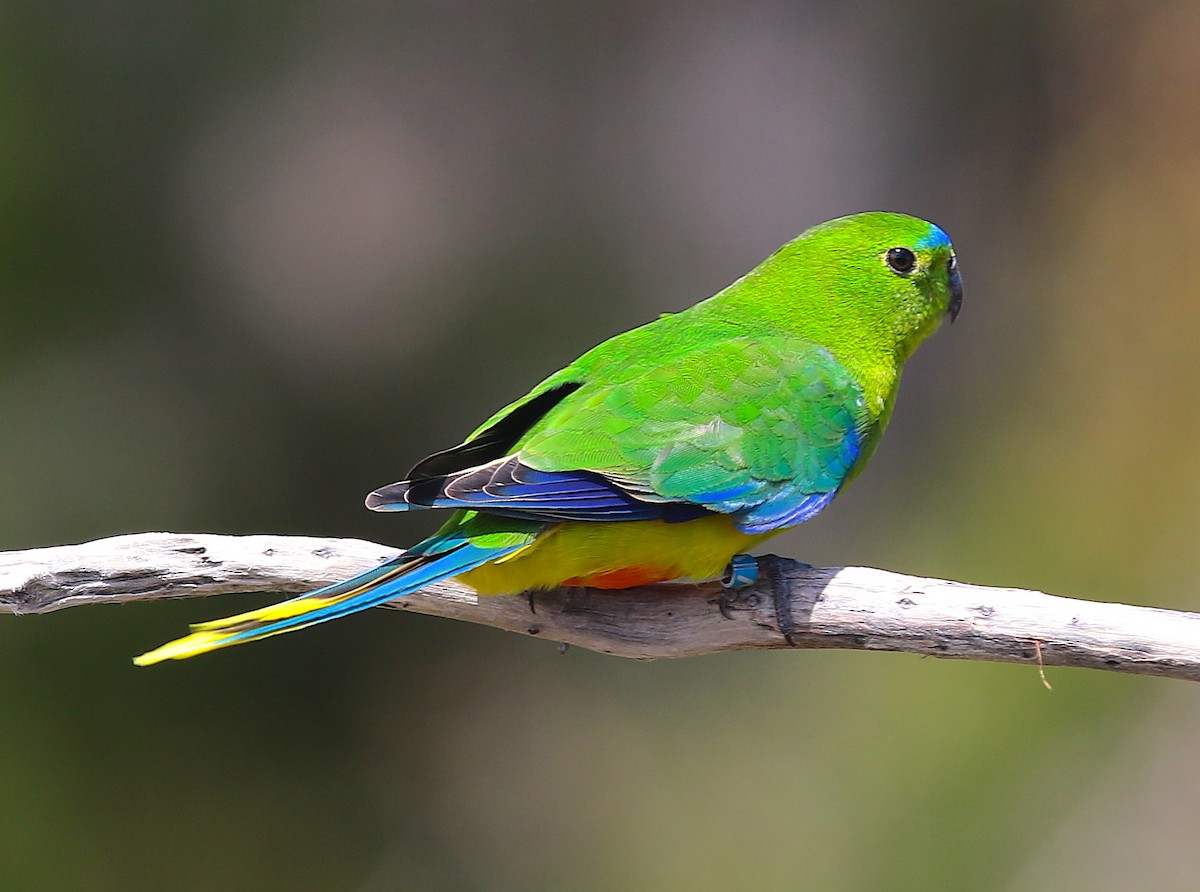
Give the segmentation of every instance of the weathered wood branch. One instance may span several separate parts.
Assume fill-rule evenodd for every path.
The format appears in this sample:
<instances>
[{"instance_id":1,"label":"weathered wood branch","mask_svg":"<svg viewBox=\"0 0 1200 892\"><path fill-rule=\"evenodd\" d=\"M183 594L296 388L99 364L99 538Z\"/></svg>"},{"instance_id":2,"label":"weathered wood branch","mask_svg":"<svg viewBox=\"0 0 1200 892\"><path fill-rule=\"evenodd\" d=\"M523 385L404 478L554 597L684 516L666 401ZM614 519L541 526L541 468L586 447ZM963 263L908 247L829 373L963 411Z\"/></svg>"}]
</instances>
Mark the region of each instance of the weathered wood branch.
<instances>
[{"instance_id":1,"label":"weathered wood branch","mask_svg":"<svg viewBox=\"0 0 1200 892\"><path fill-rule=\"evenodd\" d=\"M787 559L775 559L778 579L791 592L798 647L901 651L940 657L1082 667L1200 680L1200 614L1063 598L1034 591L978 586L857 567L810 569ZM395 549L362 541L284 536L235 536L150 533L109 538L83 544L0 553L0 613L29 614L86 604L167 598L190 598L237 592L299 592L346 578L398 553ZM604 653L637 658L676 657L735 650L788 647L776 628L770 583L763 580L743 592L726 620L716 607L719 585L663 586L614 592L574 589L538 594L535 613L524 596L481 597L455 582L443 582L393 603L402 609L473 622L568 643Z\"/></svg>"}]
</instances>

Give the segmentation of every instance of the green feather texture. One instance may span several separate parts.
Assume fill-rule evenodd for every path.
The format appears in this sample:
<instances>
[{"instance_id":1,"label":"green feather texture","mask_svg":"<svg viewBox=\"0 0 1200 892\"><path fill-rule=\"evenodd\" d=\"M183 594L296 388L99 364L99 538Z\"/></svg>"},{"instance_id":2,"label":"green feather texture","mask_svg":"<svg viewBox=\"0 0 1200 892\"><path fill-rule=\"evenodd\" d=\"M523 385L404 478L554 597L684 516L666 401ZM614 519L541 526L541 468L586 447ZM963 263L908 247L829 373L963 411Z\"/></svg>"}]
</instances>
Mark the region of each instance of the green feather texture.
<instances>
[{"instance_id":1,"label":"green feather texture","mask_svg":"<svg viewBox=\"0 0 1200 892\"><path fill-rule=\"evenodd\" d=\"M836 489L854 461L846 439L857 437L858 419L865 416L864 399L855 381L824 349L804 340L776 336L761 339L729 338L696 348L635 378L617 384L586 386L555 410L552 423L531 434L520 446L521 462L544 471L592 470L635 493L655 500L692 502L730 513L768 501L773 495L800 496Z\"/></svg>"},{"instance_id":2,"label":"green feather texture","mask_svg":"<svg viewBox=\"0 0 1200 892\"><path fill-rule=\"evenodd\" d=\"M961 296L956 263L948 237L935 225L906 215L877 212L839 218L806 231L725 290L683 312L668 315L602 343L487 421L464 445L487 436L524 406L557 390L564 393L503 452L531 468L549 472L591 471L641 500L690 503L723 513L744 515L744 528L759 531L806 520L857 474L872 453L889 418L904 361L947 315L956 314ZM911 268L891 257L896 250L908 251Z\"/></svg>"},{"instance_id":3,"label":"green feather texture","mask_svg":"<svg viewBox=\"0 0 1200 892\"><path fill-rule=\"evenodd\" d=\"M709 573L748 542L807 520L824 508L867 462L890 416L903 363L922 339L959 311L962 285L946 233L931 224L902 214L868 213L829 221L788 243L747 275L705 302L607 340L494 416L461 444L418 462L406 479L368 495L368 507L388 511L438 507L459 508L439 531L400 556L357 577L260 610L198 626L192 635L138 658L140 665L188 656L293 630L369 608L452 575L500 592L588 579L609 585L614 570L637 570L623 579L669 579Z\"/></svg>"}]
</instances>

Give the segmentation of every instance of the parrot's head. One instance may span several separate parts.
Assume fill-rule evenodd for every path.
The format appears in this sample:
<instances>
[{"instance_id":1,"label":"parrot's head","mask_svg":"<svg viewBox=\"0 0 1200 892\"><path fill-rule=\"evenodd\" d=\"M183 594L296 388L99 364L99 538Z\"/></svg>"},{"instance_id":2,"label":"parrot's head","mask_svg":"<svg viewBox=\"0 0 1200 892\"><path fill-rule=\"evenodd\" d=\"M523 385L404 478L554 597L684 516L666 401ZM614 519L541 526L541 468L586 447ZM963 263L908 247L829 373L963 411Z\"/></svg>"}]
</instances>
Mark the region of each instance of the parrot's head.
<instances>
[{"instance_id":1,"label":"parrot's head","mask_svg":"<svg viewBox=\"0 0 1200 892\"><path fill-rule=\"evenodd\" d=\"M791 328L839 352L853 351L865 360L869 355L905 360L923 339L933 333L947 316L953 322L962 307L962 282L955 253L947 234L935 224L903 214L870 212L835 219L812 228L782 248L750 275L760 276L760 291L779 295L776 312L787 313Z\"/></svg>"},{"instance_id":2,"label":"parrot's head","mask_svg":"<svg viewBox=\"0 0 1200 892\"><path fill-rule=\"evenodd\" d=\"M845 247L859 246L861 250L855 257L848 257L844 273L851 282L857 282L858 297L853 300L861 319L878 334L890 336L899 357L904 359L947 318L952 322L958 317L962 302L962 281L955 252L948 236L940 227L918 218L894 213L872 212L843 218L840 236Z\"/></svg>"},{"instance_id":3,"label":"parrot's head","mask_svg":"<svg viewBox=\"0 0 1200 892\"><path fill-rule=\"evenodd\" d=\"M918 231L923 227L924 231L911 248L901 245L889 248L883 256L884 263L891 272L910 281L913 289L924 297L924 301L918 300L917 305L921 311L930 312L936 317L949 316L951 323L958 317L962 302L962 281L955 252L946 233L936 225L912 218L903 218L919 225Z\"/></svg>"}]
</instances>

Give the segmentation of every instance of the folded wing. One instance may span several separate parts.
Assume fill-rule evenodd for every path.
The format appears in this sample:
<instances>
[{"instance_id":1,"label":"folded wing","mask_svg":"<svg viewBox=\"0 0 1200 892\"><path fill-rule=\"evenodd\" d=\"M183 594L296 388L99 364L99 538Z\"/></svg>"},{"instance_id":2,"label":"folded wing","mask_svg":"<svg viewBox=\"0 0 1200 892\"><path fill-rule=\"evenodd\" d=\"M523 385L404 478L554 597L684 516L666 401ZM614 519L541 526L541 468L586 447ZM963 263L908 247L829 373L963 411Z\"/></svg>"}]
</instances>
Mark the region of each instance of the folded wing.
<instances>
[{"instance_id":1,"label":"folded wing","mask_svg":"<svg viewBox=\"0 0 1200 892\"><path fill-rule=\"evenodd\" d=\"M668 364L619 383L572 382L537 394L461 445L418 464L410 478L371 493L366 502L373 510L398 511L432 507L466 509L543 522L576 521L688 520L712 513L731 514L746 533L768 532L806 521L830 503L861 457L873 427L857 382L824 349L795 338L732 338L701 347ZM454 467L472 459L484 459L471 467ZM528 424L527 430L516 436L517 424ZM492 428L507 425L499 436Z\"/></svg>"}]
</instances>

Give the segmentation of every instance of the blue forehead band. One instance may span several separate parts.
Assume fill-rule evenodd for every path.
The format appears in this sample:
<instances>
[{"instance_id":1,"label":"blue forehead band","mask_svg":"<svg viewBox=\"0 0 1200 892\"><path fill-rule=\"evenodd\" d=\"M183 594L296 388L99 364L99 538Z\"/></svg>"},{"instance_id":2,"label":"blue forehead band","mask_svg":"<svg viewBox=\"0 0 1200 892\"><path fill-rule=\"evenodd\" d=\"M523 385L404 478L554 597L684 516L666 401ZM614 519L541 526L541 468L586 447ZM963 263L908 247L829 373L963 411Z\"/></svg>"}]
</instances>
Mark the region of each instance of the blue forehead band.
<instances>
[{"instance_id":1,"label":"blue forehead band","mask_svg":"<svg viewBox=\"0 0 1200 892\"><path fill-rule=\"evenodd\" d=\"M916 247L920 249L929 248L946 247L950 247L950 240L946 233L939 227L931 224L928 233L918 241Z\"/></svg>"}]
</instances>

